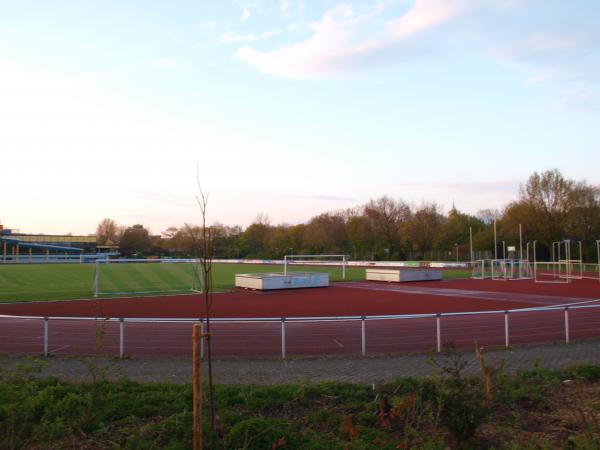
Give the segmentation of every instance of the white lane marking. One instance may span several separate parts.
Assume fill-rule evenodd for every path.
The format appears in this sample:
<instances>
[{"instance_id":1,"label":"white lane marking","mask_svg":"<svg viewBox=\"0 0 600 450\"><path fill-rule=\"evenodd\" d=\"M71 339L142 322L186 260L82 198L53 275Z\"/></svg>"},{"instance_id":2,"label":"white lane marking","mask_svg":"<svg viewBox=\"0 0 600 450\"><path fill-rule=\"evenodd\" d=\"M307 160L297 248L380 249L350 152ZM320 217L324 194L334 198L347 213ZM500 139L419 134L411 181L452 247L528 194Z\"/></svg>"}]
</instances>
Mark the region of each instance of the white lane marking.
<instances>
[{"instance_id":1,"label":"white lane marking","mask_svg":"<svg viewBox=\"0 0 600 450\"><path fill-rule=\"evenodd\" d=\"M55 349L49 350L49 353L52 353L60 351L65 349L71 347L70 345L64 345Z\"/></svg>"}]
</instances>

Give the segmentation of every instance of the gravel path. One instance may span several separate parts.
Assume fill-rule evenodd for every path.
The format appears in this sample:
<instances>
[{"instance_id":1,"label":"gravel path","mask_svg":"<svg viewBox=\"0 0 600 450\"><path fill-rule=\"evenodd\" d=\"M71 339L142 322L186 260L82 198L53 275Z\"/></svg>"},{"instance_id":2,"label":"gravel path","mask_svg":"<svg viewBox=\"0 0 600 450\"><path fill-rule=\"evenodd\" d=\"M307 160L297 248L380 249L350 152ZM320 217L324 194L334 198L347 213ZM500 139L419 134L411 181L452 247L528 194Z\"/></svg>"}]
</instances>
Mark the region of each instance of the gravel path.
<instances>
[{"instance_id":1,"label":"gravel path","mask_svg":"<svg viewBox=\"0 0 600 450\"><path fill-rule=\"evenodd\" d=\"M306 381L315 382L331 380L356 383L372 383L389 382L399 377L429 375L435 373L430 356L423 354L354 358L327 358L276 360L218 360L213 363L215 382L222 384L282 384ZM41 369L37 376L53 376L64 380L85 382L91 381L94 377L112 379L125 378L141 382L188 383L191 376L191 360L182 358L140 358L120 360L107 358L77 358L65 357L35 358L23 356L1 355L0 360L0 375L16 371L19 367L40 365ZM491 350L486 353L486 361L497 364L504 359L506 371L531 368L536 361L545 368L558 368L585 363L600 364L600 340L559 345L530 346L506 350ZM473 352L461 353L468 365L466 370L472 373L479 372L479 364ZM437 361L442 362L444 356L434 356ZM206 364L202 372L206 374Z\"/></svg>"}]
</instances>

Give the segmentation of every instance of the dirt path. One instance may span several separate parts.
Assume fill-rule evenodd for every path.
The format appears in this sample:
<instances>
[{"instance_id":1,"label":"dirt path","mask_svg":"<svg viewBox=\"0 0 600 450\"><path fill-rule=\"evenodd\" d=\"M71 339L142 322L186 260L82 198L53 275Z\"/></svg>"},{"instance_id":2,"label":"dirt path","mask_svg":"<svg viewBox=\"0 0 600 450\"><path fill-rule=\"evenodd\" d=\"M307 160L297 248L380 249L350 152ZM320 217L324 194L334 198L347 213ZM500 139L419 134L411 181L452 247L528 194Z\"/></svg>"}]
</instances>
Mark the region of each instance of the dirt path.
<instances>
[{"instance_id":1,"label":"dirt path","mask_svg":"<svg viewBox=\"0 0 600 450\"><path fill-rule=\"evenodd\" d=\"M398 377L430 375L434 373L429 355L415 354L411 355L357 358L325 358L281 360L219 360L214 363L215 382L225 384L282 384L306 381L317 382L330 380L367 384L391 381ZM191 361L186 358L137 358L124 360L62 357L40 358L0 355L0 372L13 371L19 366L41 364L40 376L52 376L71 381L91 381L94 373L99 377L113 379L125 378L141 382L188 383L191 376ZM490 351L486 354L489 362L504 360L506 371L531 368L537 361L542 367L557 368L586 363L600 364L600 340L563 345L530 346L515 349ZM474 353L462 353L468 364L467 370L473 373L480 371Z\"/></svg>"}]
</instances>

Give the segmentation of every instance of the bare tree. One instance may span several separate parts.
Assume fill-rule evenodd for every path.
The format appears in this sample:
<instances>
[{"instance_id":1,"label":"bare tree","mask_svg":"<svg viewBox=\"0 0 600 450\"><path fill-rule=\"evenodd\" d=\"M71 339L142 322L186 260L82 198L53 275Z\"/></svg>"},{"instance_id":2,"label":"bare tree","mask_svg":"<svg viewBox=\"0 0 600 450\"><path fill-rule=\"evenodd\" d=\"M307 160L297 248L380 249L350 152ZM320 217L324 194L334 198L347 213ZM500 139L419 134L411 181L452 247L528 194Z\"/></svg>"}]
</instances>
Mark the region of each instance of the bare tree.
<instances>
[{"instance_id":1,"label":"bare tree","mask_svg":"<svg viewBox=\"0 0 600 450\"><path fill-rule=\"evenodd\" d=\"M117 243L119 239L120 235L120 230L118 225L114 220L109 218L105 218L99 223L97 227L96 232L97 244L104 245L110 242Z\"/></svg>"},{"instance_id":2,"label":"bare tree","mask_svg":"<svg viewBox=\"0 0 600 450\"><path fill-rule=\"evenodd\" d=\"M402 200L395 200L386 196L375 200L371 199L365 206L364 211L365 215L371 223L371 228L376 234L377 238L386 249L388 259L395 255L396 252L400 250L401 230L404 224L410 219L411 215L410 206Z\"/></svg>"},{"instance_id":3,"label":"bare tree","mask_svg":"<svg viewBox=\"0 0 600 450\"><path fill-rule=\"evenodd\" d=\"M209 195L203 191L200 183L199 168L197 168L197 177L198 195L195 196L200 209L202 218L202 225L201 229L202 233L201 240L199 247L199 260L206 319L206 327L205 331L207 355L209 394L208 395L210 428L212 448L216 448L216 421L213 378L212 365L212 346L211 321L212 295L213 291L212 278L212 262L214 253L212 228L206 226L207 211Z\"/></svg>"}]
</instances>

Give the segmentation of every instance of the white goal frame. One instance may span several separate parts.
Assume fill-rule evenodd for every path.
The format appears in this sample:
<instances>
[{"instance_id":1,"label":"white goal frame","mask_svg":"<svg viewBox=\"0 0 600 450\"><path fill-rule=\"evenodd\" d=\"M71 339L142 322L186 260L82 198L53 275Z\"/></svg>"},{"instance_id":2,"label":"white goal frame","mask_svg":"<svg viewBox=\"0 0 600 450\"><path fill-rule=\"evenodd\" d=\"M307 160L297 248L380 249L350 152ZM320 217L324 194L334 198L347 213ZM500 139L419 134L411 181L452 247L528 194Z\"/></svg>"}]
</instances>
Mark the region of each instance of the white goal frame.
<instances>
[{"instance_id":1,"label":"white goal frame","mask_svg":"<svg viewBox=\"0 0 600 450\"><path fill-rule=\"evenodd\" d=\"M537 261L537 252L536 254L537 241L533 241L534 275L534 279L535 283L560 284L570 283L572 281L571 270L572 266L569 262L570 254L570 244L568 240L553 242L551 246L551 255L552 261ZM542 279L539 274L541 265L547 268L551 267L553 277L550 279ZM561 251L564 247L564 260L561 256Z\"/></svg>"},{"instance_id":2,"label":"white goal frame","mask_svg":"<svg viewBox=\"0 0 600 450\"><path fill-rule=\"evenodd\" d=\"M93 295L97 298L105 295L110 296L136 296L134 295L146 296L152 294L158 295L165 294L184 293L188 291L179 289L175 290L154 290L134 291L112 292L100 292L100 265L129 264L134 264L138 263L145 264L190 264L194 266L199 266L201 260L197 259L167 259L163 258L151 259L137 259L127 258L111 259L107 258L96 260L94 266ZM201 278L199 274L196 280L198 289L192 284L189 290L190 293L202 293Z\"/></svg>"},{"instance_id":3,"label":"white goal frame","mask_svg":"<svg viewBox=\"0 0 600 450\"><path fill-rule=\"evenodd\" d=\"M489 259L483 259L477 260L472 262L472 270L471 279L487 279L491 278L491 268L488 264L492 261Z\"/></svg>"},{"instance_id":4,"label":"white goal frame","mask_svg":"<svg viewBox=\"0 0 600 450\"><path fill-rule=\"evenodd\" d=\"M510 281L533 279L530 262L525 259L493 259L490 264L491 272L491 280Z\"/></svg>"},{"instance_id":5,"label":"white goal frame","mask_svg":"<svg viewBox=\"0 0 600 450\"><path fill-rule=\"evenodd\" d=\"M346 280L346 268L348 260L348 255L332 255L326 254L320 255L317 254L313 255L284 255L284 275L288 275L288 265L294 264L294 263L302 265L310 265L337 266L341 265L342 269L342 279ZM326 258L342 258L337 261L329 260L328 262ZM325 258L325 261L318 261L317 258ZM313 259L313 262L308 260ZM297 260L293 259L297 257Z\"/></svg>"}]
</instances>

